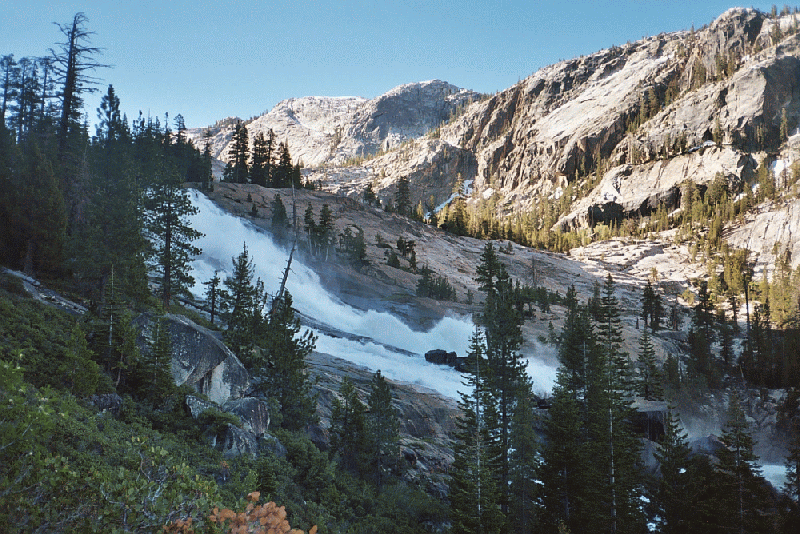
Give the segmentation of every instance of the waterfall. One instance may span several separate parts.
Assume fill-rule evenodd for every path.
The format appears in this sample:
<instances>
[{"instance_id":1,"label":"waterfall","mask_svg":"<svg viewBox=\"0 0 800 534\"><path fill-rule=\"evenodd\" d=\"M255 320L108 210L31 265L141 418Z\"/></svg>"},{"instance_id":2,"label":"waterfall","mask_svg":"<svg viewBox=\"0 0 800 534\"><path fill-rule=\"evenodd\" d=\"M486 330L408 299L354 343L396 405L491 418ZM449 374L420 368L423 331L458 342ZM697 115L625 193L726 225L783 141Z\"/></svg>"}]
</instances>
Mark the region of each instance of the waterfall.
<instances>
[{"instance_id":1,"label":"waterfall","mask_svg":"<svg viewBox=\"0 0 800 534\"><path fill-rule=\"evenodd\" d=\"M318 337L316 350L368 368L372 371L380 370L386 378L417 385L437 391L444 396L457 399L459 391L468 391L459 372L447 367L431 364L424 360L423 354L432 349L442 349L466 355L473 326L470 317L444 317L429 331L416 331L391 314L372 310L364 311L353 308L325 290L315 272L295 259L287 283L295 307L306 324ZM255 276L263 281L267 292L277 292L288 258L288 252L273 242L269 233L243 218L237 217L219 208L199 191L192 190L189 194L198 213L189 220L192 227L206 235L194 243L202 249L202 254L192 262L192 275L197 282L191 292L201 299L206 287L201 283L212 279L216 270L223 281L232 271L232 259L241 253L245 242L255 268ZM531 358L528 367L540 389L549 393L556 371Z\"/></svg>"}]
</instances>

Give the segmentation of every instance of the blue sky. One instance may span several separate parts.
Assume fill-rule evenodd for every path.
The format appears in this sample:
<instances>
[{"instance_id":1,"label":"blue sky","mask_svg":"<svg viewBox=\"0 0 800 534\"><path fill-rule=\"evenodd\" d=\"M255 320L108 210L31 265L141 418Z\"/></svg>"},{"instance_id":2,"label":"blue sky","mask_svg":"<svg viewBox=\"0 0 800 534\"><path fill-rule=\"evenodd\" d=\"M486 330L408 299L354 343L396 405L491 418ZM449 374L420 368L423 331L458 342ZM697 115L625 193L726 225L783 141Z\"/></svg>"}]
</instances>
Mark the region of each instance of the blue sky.
<instances>
[{"instance_id":1,"label":"blue sky","mask_svg":"<svg viewBox=\"0 0 800 534\"><path fill-rule=\"evenodd\" d=\"M100 60L115 66L96 73L104 80L99 92L112 83L130 119L140 112L157 116L182 114L190 127L201 127L228 116L249 117L263 113L285 98L310 95L375 97L402 83L439 78L480 92L494 92L508 87L546 65L655 34L704 26L730 7L742 5L768 11L773 4L739 4L730 1L702 0L619 0L606 2L583 0L497 0L493 1L453 0L396 1L392 0L157 0L0 0L0 55L13 53L16 58L45 55L62 37L53 22L68 23L79 10L89 17L87 28L95 33L91 44L106 49ZM94 122L100 94L86 98L90 122Z\"/></svg>"}]
</instances>

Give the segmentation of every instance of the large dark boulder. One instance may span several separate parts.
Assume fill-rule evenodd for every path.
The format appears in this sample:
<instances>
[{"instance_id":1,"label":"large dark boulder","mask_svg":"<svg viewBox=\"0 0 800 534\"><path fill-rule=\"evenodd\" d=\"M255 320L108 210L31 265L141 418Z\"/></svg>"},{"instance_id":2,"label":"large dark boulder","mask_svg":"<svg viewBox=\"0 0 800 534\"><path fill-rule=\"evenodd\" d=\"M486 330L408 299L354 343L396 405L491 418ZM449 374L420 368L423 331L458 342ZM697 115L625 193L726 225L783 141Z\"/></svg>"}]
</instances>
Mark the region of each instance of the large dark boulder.
<instances>
[{"instance_id":1,"label":"large dark boulder","mask_svg":"<svg viewBox=\"0 0 800 534\"><path fill-rule=\"evenodd\" d=\"M259 449L268 450L279 456L287 454L284 447L277 439L267 433L270 420L268 406L264 401L251 397L230 400L224 404L220 405L193 395L187 395L185 400L186 405L194 419L200 418L201 414L207 410L214 409L237 416L241 422L241 428L228 423L223 433L209 436L213 447L220 447L225 457L229 458L244 454L251 454L256 455Z\"/></svg>"},{"instance_id":2,"label":"large dark boulder","mask_svg":"<svg viewBox=\"0 0 800 534\"><path fill-rule=\"evenodd\" d=\"M455 368L460 371L464 371L463 366L466 360L466 357L458 357L456 352L448 352L441 349L434 349L426 353L425 356L426 361L439 365L447 365Z\"/></svg>"},{"instance_id":3,"label":"large dark boulder","mask_svg":"<svg viewBox=\"0 0 800 534\"><path fill-rule=\"evenodd\" d=\"M224 439L222 445L222 450L224 458L231 458L245 454L249 454L254 457L257 456L259 450L258 441L256 437L253 433L228 423Z\"/></svg>"},{"instance_id":4,"label":"large dark boulder","mask_svg":"<svg viewBox=\"0 0 800 534\"><path fill-rule=\"evenodd\" d=\"M270 418L269 409L267 403L259 399L252 397L245 397L243 398L230 400L222 405L221 409L226 412L231 413L239 417L243 424L243 428L257 436L262 436L266 434L268 430L270 422Z\"/></svg>"},{"instance_id":5,"label":"large dark boulder","mask_svg":"<svg viewBox=\"0 0 800 534\"><path fill-rule=\"evenodd\" d=\"M238 359L213 332L180 315L166 314L165 320L170 333L172 352L172 374L176 385L188 384L217 404L223 404L229 400L242 397L249 388L250 380L247 371ZM134 325L138 327L137 345L143 353L149 352L155 318L154 314L146 313L134 319Z\"/></svg>"}]
</instances>

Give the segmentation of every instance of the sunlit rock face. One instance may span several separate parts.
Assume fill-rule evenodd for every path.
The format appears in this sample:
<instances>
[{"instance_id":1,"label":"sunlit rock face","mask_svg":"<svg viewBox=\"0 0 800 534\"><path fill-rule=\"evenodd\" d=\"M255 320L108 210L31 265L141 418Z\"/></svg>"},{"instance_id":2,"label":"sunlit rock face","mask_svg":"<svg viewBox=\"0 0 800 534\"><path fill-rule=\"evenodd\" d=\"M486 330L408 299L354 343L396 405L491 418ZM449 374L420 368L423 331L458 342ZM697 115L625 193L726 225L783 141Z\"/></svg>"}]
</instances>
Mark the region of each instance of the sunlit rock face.
<instances>
[{"instance_id":1,"label":"sunlit rock face","mask_svg":"<svg viewBox=\"0 0 800 534\"><path fill-rule=\"evenodd\" d=\"M251 145L256 135L274 131L276 142L287 142L294 161L302 161L304 165L316 167L325 164L339 164L350 158L367 156L393 148L406 141L419 137L448 119L461 108L480 98L479 94L438 79L401 85L373 99L348 96L308 96L287 99L279 103L271 110L258 117L242 122L247 126ZM212 156L226 162L237 118L226 118L209 128L196 128L187 130L187 135L198 148L206 145L205 131L211 134L209 140Z\"/></svg>"},{"instance_id":2,"label":"sunlit rock face","mask_svg":"<svg viewBox=\"0 0 800 534\"><path fill-rule=\"evenodd\" d=\"M738 192L766 155L762 146L777 145L783 120L793 132L800 116L800 98L795 80L800 76L800 38L791 32L796 22L793 14L774 19L753 9L729 9L708 26L695 30L660 34L545 67L510 88L469 105L461 115L435 131L358 166L306 170L307 174L333 192L359 197L369 183L380 198L392 199L399 177L409 177L413 203L433 201L434 206L446 200L459 182L470 183L468 203L490 205L500 216L531 211L539 205L557 200L568 190L576 201L553 227L568 230L645 216L662 205L671 211L681 206L681 183L691 180L703 188L719 174L726 179L731 190ZM788 157L788 163L797 158L796 145Z\"/></svg>"},{"instance_id":3,"label":"sunlit rock face","mask_svg":"<svg viewBox=\"0 0 800 534\"><path fill-rule=\"evenodd\" d=\"M170 333L172 352L172 375L176 385L188 384L217 404L223 404L229 400L242 397L250 386L248 373L240 361L216 336L213 332L182 316L167 314L165 320ZM152 314L143 314L133 321L140 328L136 343L143 352L149 351L155 318Z\"/></svg>"}]
</instances>

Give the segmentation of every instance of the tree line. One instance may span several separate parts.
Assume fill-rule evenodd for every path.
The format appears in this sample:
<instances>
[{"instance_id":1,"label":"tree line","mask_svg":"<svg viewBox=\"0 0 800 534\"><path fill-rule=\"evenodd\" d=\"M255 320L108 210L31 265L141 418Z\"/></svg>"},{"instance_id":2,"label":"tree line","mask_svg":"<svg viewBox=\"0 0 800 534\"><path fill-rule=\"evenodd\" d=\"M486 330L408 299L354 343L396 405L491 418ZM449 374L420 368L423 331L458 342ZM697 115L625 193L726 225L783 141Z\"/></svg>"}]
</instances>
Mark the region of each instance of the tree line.
<instances>
[{"instance_id":1,"label":"tree line","mask_svg":"<svg viewBox=\"0 0 800 534\"><path fill-rule=\"evenodd\" d=\"M252 150L247 127L241 120L237 120L232 137L232 143L227 154L228 159L223 174L223 180L239 184L252 183L264 187L277 188L302 187L301 163L293 164L287 141L276 142L274 131L270 128L266 135L262 132L257 133L252 142ZM313 183L307 185L313 188Z\"/></svg>"}]
</instances>

